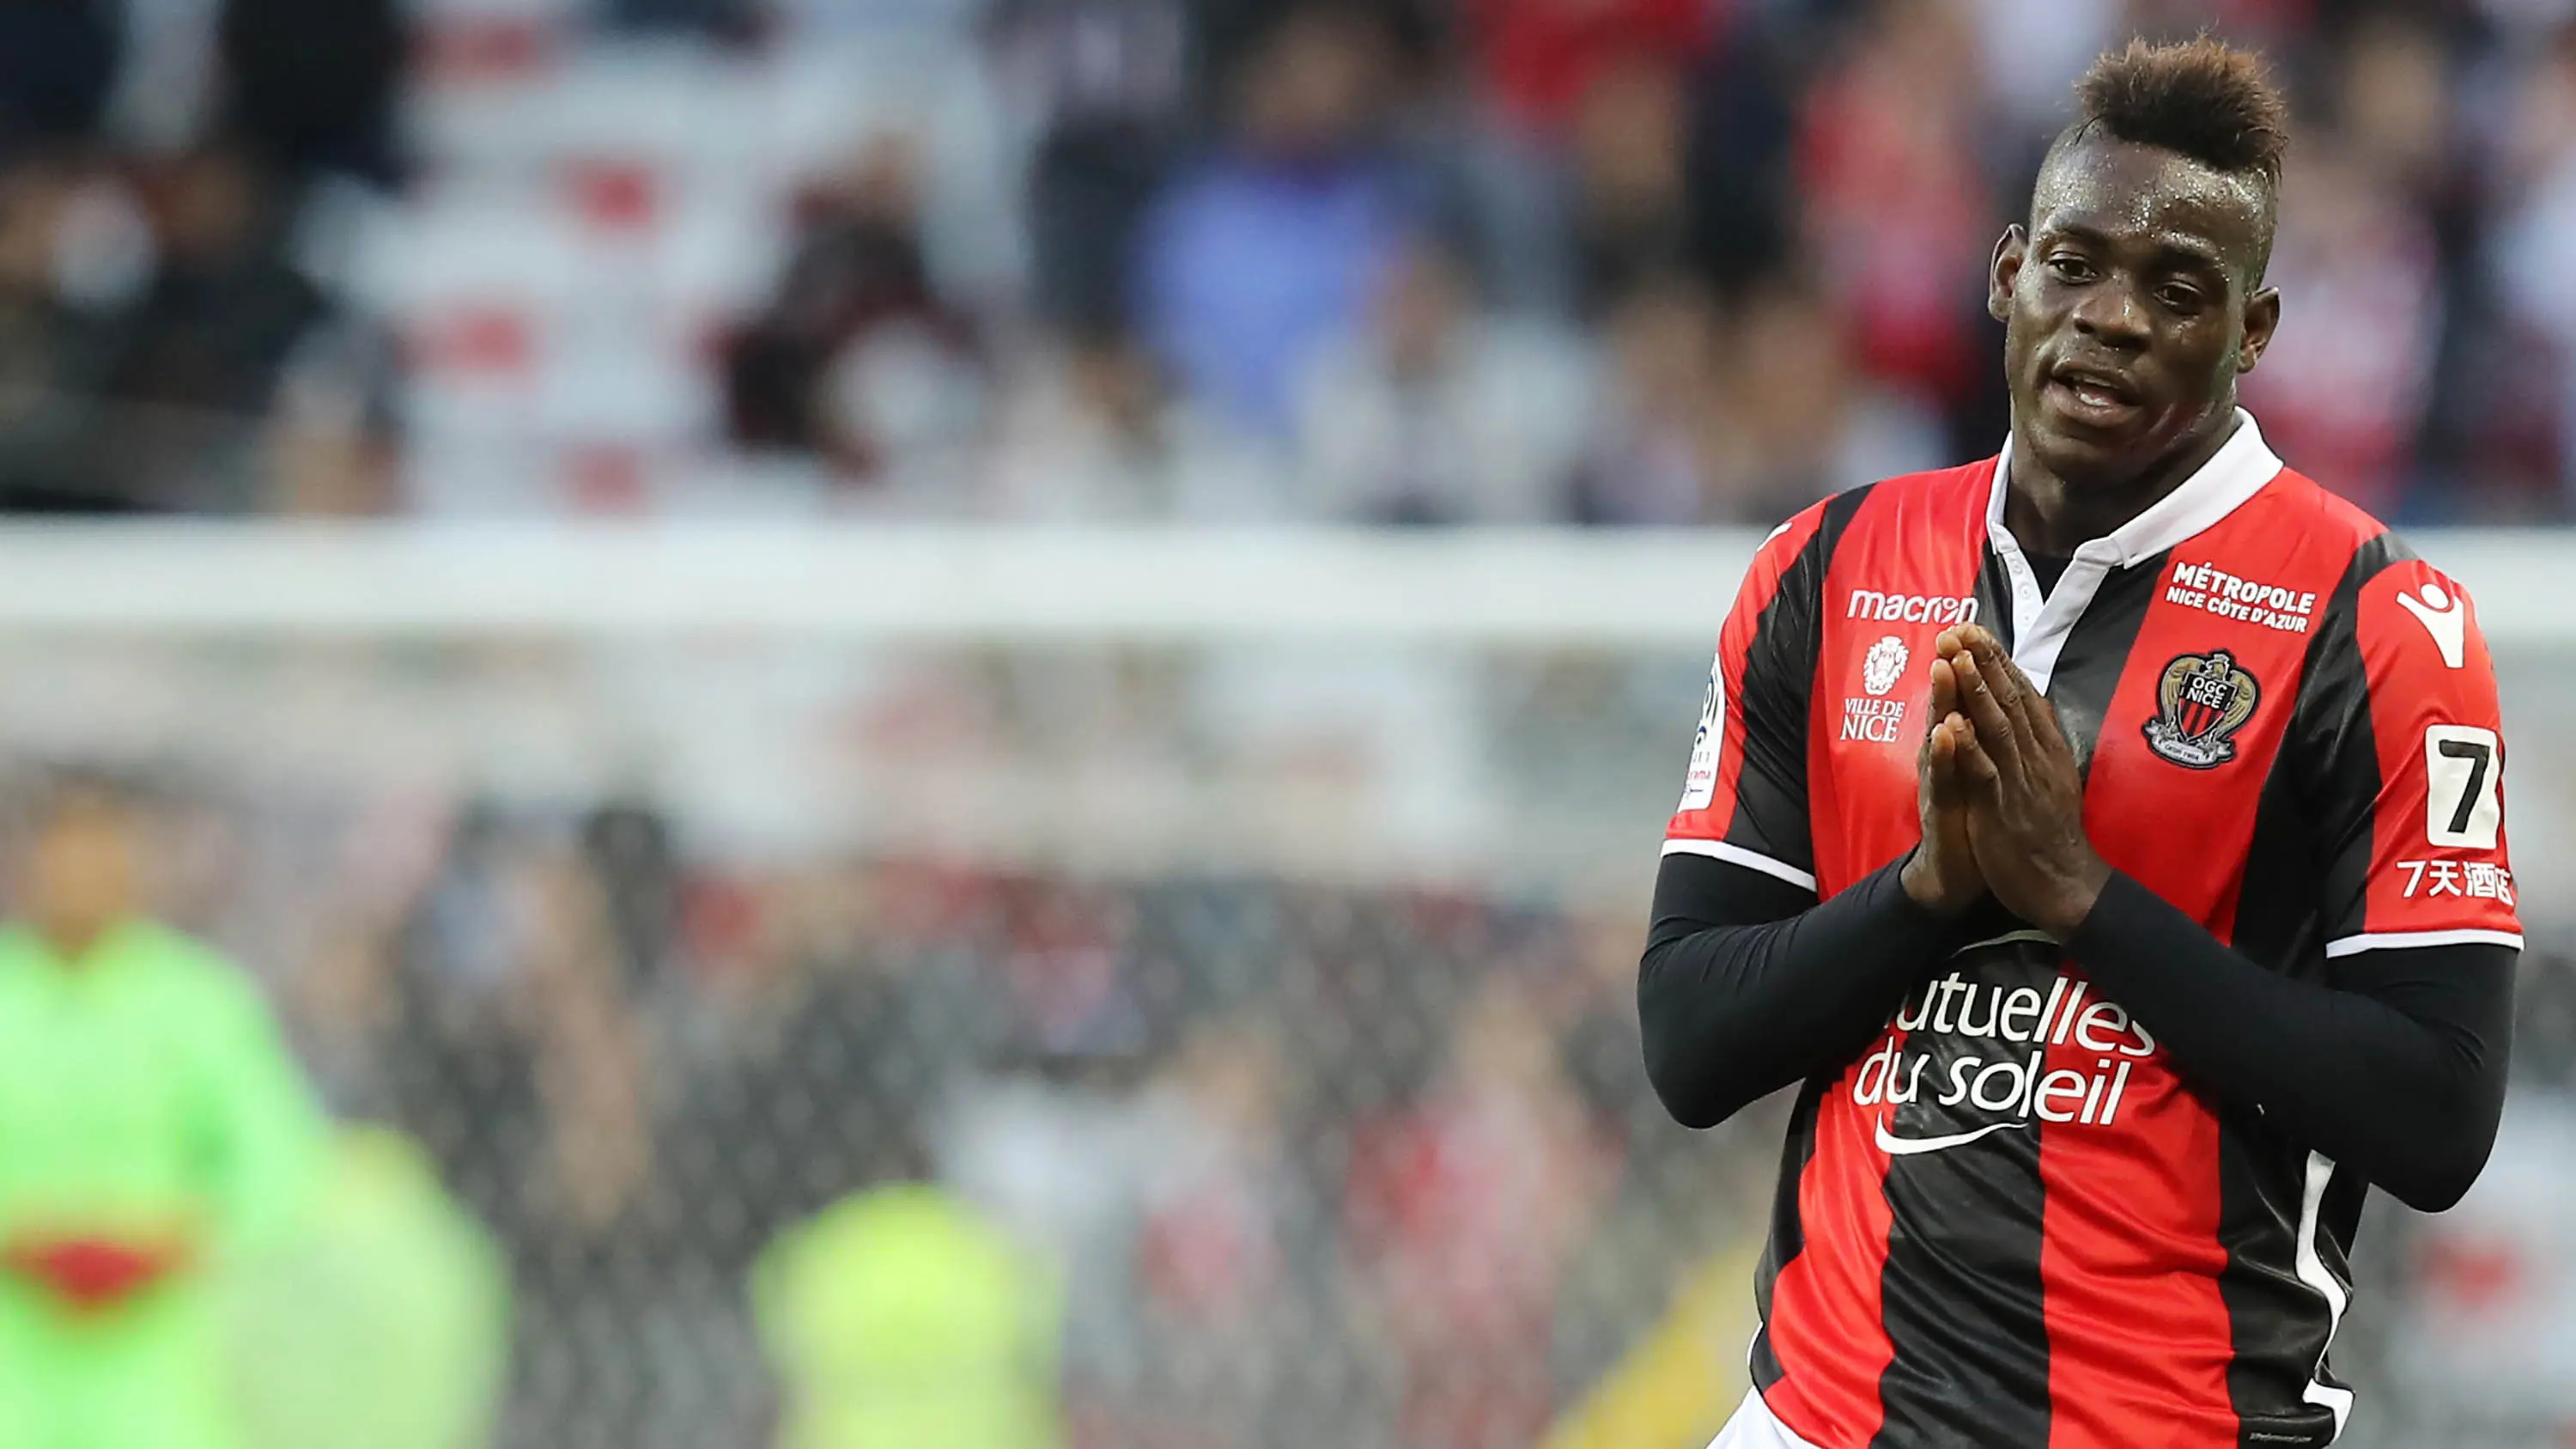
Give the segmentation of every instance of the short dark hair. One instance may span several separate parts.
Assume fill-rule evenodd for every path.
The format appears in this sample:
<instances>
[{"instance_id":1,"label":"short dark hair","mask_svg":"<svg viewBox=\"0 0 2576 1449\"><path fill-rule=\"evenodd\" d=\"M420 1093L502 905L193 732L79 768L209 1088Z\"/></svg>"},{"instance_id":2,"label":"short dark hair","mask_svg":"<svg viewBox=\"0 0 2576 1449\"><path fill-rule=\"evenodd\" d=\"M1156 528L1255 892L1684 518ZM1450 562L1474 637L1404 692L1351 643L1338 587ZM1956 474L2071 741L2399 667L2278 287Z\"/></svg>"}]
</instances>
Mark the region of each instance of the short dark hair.
<instances>
[{"instance_id":1,"label":"short dark hair","mask_svg":"<svg viewBox=\"0 0 2576 1449\"><path fill-rule=\"evenodd\" d=\"M87 761L49 760L31 762L10 781L17 819L24 828L41 829L83 809L102 809L116 814L131 811L143 802L148 790L140 776L105 764Z\"/></svg>"},{"instance_id":2,"label":"short dark hair","mask_svg":"<svg viewBox=\"0 0 2576 1449\"><path fill-rule=\"evenodd\" d=\"M2076 85L2080 116L2062 140L2072 141L2097 128L2123 141L2170 150L2223 173L2257 179L2268 193L2277 192L2288 142L2289 108L2261 56L2204 35L2188 42L2155 44L2137 38L2123 50L2102 54Z\"/></svg>"}]
</instances>

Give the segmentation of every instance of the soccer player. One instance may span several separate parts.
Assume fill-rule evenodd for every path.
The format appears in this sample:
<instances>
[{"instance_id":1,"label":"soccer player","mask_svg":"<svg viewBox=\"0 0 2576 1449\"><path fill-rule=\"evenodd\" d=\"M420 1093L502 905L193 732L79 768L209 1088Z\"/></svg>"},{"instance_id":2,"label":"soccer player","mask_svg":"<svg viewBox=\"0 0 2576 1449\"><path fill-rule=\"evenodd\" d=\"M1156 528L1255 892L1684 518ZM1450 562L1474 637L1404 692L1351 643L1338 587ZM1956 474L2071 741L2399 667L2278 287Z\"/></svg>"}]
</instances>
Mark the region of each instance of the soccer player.
<instances>
[{"instance_id":1,"label":"soccer player","mask_svg":"<svg viewBox=\"0 0 2576 1449\"><path fill-rule=\"evenodd\" d=\"M21 921L0 932L0 1309L0 1444L15 1449L236 1449L243 1441L224 1382L218 1278L237 1254L292 1226L321 1151L324 1119L250 980L206 948L140 916L133 819L118 791L98 781L66 781L46 793L14 882Z\"/></svg>"},{"instance_id":2,"label":"soccer player","mask_svg":"<svg viewBox=\"0 0 2576 1449\"><path fill-rule=\"evenodd\" d=\"M1673 1115L1701 1127L1798 1083L1758 1296L1751 1394L1718 1440L1721 1449L2181 1449L2330 1443L2353 1401L2326 1358L2349 1298L2348 1250L2370 1184L2428 1211L2454 1203L2483 1166L2501 1110L2518 931L2501 819L2502 752L2491 663L2466 594L2369 518L2277 459L2235 397L2282 316L2264 277L2283 160L2285 107L2253 56L2205 40L2107 55L2079 83L2080 114L2044 159L2027 215L1995 247L1988 306L2003 321L2014 424L1999 457L1845 492L1798 516L1763 543L1725 624L1683 799L1669 827L1639 988L1647 1068Z\"/></svg>"}]
</instances>

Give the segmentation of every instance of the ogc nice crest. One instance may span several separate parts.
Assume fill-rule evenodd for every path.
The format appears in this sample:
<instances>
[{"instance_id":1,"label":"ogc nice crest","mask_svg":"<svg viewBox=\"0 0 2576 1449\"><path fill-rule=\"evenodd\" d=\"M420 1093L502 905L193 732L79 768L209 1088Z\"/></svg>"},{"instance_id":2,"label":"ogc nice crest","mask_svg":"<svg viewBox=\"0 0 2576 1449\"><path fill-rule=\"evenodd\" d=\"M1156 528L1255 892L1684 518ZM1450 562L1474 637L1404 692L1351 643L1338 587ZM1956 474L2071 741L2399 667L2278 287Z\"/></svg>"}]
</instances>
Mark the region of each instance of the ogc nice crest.
<instances>
[{"instance_id":1,"label":"ogc nice crest","mask_svg":"<svg viewBox=\"0 0 2576 1449\"><path fill-rule=\"evenodd\" d=\"M2250 718L2259 698L2258 682L2223 650L2204 655L2182 655L2164 668L2158 691L2160 715L2144 726L2145 737L2160 757L2187 768L2209 769L2230 760L2235 752L2230 737Z\"/></svg>"},{"instance_id":2,"label":"ogc nice crest","mask_svg":"<svg viewBox=\"0 0 2576 1449\"><path fill-rule=\"evenodd\" d=\"M1878 641L1868 652L1864 660L1863 683L1867 693L1873 696L1882 696L1888 693L1902 676L1909 654L1908 648L1901 638L1890 634Z\"/></svg>"}]
</instances>

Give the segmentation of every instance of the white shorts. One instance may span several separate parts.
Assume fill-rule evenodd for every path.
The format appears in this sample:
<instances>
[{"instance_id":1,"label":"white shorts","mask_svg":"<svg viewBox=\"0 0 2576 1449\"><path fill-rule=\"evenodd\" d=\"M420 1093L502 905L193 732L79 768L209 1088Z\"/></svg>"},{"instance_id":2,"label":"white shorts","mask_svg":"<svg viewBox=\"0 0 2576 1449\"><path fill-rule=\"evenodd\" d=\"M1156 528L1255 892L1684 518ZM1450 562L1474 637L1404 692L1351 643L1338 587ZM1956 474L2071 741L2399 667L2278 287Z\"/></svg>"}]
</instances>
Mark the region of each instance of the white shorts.
<instances>
[{"instance_id":1,"label":"white shorts","mask_svg":"<svg viewBox=\"0 0 2576 1449\"><path fill-rule=\"evenodd\" d=\"M1769 1410L1757 1391L1749 1392L1743 1403L1713 1441L1709 1449L1818 1449L1814 1445L1789 1431Z\"/></svg>"}]
</instances>

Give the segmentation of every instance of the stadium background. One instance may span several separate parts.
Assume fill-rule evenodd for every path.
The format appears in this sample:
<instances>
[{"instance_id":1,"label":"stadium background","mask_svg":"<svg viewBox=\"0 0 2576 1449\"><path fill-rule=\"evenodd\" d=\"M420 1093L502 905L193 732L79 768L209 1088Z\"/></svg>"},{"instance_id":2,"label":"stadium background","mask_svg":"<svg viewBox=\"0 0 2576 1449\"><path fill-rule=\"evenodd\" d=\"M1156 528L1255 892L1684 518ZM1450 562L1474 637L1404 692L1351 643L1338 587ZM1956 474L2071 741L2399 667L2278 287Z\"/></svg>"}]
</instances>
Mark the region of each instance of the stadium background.
<instances>
[{"instance_id":1,"label":"stadium background","mask_svg":"<svg viewBox=\"0 0 2576 1449\"><path fill-rule=\"evenodd\" d=\"M2366 1389L2351 1443L2563 1446L2576 1434L2576 914L2575 635L2559 602L2576 437L2576 4L1890 0L4 0L0 49L0 505L48 517L0 533L0 764L107 763L146 783L161 903L261 977L334 1111L412 1134L503 1250L514 1306L498 1444L704 1446L765 1443L782 1395L745 1283L778 1234L871 1183L928 1172L1061 1272L1061 1429L1071 1445L1451 1448L1702 1443L1567 1421L1661 1323L1682 1379L1739 1387L1747 1254L1777 1158L1776 1109L1694 1136L1661 1117L1638 1067L1630 985L1645 896L1719 618L1758 531L1831 487L1990 451L2004 428L1979 271L2087 57L2129 34L2217 29L2270 50L2301 117L2275 271L2288 321L2248 396L2292 462L2406 524L2477 592L2503 667L2527 962L2514 1103L2488 1181L2444 1220L2375 1206L2338 1365Z\"/></svg>"}]
</instances>

